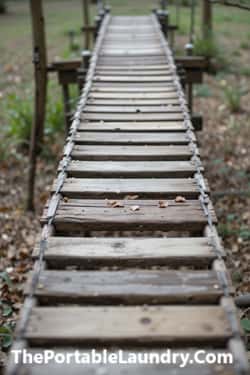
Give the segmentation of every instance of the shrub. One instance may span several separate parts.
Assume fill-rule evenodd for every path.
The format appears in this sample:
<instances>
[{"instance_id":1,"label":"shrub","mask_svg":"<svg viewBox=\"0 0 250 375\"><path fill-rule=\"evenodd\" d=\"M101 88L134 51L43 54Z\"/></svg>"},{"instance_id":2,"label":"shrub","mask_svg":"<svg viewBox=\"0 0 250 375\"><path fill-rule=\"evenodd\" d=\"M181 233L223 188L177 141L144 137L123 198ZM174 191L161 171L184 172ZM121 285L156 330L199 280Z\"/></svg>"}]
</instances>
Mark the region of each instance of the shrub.
<instances>
[{"instance_id":1,"label":"shrub","mask_svg":"<svg viewBox=\"0 0 250 375\"><path fill-rule=\"evenodd\" d=\"M240 112L241 108L241 98L248 92L245 90L241 88L243 87L231 86L227 84L227 83L223 81L222 85L223 89L224 98L226 102L227 106L232 113L235 113Z\"/></svg>"}]
</instances>

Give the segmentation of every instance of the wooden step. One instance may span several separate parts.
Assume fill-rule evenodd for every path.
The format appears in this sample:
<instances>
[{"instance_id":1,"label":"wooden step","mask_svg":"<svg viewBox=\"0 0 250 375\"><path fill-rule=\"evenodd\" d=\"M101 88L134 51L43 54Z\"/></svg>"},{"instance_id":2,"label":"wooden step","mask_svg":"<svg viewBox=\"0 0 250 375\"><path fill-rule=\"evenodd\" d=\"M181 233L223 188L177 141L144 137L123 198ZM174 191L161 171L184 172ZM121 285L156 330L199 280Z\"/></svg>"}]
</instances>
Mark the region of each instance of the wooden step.
<instances>
[{"instance_id":1,"label":"wooden step","mask_svg":"<svg viewBox=\"0 0 250 375\"><path fill-rule=\"evenodd\" d=\"M67 168L67 173L69 177L76 177L80 178L93 177L97 177L108 178L113 177L140 178L144 177L161 178L183 178L192 177L196 171L195 165L190 161L118 161L80 161L72 160Z\"/></svg>"},{"instance_id":2,"label":"wooden step","mask_svg":"<svg viewBox=\"0 0 250 375\"><path fill-rule=\"evenodd\" d=\"M134 72L138 72L139 75L141 73L139 72L148 71L165 71L165 70L169 71L171 69L170 68L169 64L165 63L166 64L147 65L146 67L135 65L125 66L125 67L121 65L114 66L114 65L101 64L98 62L96 70L109 71L111 71L115 73L116 74L120 74L120 72L125 71Z\"/></svg>"},{"instance_id":3,"label":"wooden step","mask_svg":"<svg viewBox=\"0 0 250 375\"><path fill-rule=\"evenodd\" d=\"M150 69L142 69L138 70L128 69L122 69L115 71L112 68L108 69L98 68L96 71L97 76L124 76L122 77L129 76L133 76L137 77L144 76L142 77L149 76L165 76L170 75L172 74L170 69L168 68L160 69L156 70Z\"/></svg>"},{"instance_id":4,"label":"wooden step","mask_svg":"<svg viewBox=\"0 0 250 375\"><path fill-rule=\"evenodd\" d=\"M104 200L69 199L60 201L54 221L54 225L57 231L61 233L67 232L74 233L80 233L90 230L110 230L114 231L119 230L130 230L134 231L139 230L159 230L168 231L175 230L188 231L196 233L202 232L207 224L207 219L201 206L199 200L190 200L180 203L168 199L168 206L162 209L158 200L121 200L119 204L125 207L111 207L112 201ZM212 207L210 207L211 213L214 223L216 223L216 217ZM42 218L42 223L47 222L46 209Z\"/></svg>"},{"instance_id":5,"label":"wooden step","mask_svg":"<svg viewBox=\"0 0 250 375\"><path fill-rule=\"evenodd\" d=\"M166 58L163 56L121 56L112 56L114 57L106 56L99 56L98 64L102 65L103 64L109 65L110 66L114 65L115 66L119 65L121 68L125 66L135 66L135 65L143 67L149 66L153 65L166 64Z\"/></svg>"},{"instance_id":6,"label":"wooden step","mask_svg":"<svg viewBox=\"0 0 250 375\"><path fill-rule=\"evenodd\" d=\"M123 98L119 99L116 94L111 94L113 98L106 98L94 99L90 98L87 103L88 105L109 106L146 106L159 106L170 105L170 104L175 106L180 104L179 99L177 98L149 99L145 98L139 99L127 98Z\"/></svg>"},{"instance_id":7,"label":"wooden step","mask_svg":"<svg viewBox=\"0 0 250 375\"><path fill-rule=\"evenodd\" d=\"M223 291L215 271L193 271L153 270L97 271L86 271L44 270L39 274L38 287L35 292L40 304L52 305L73 303L78 304L88 303L93 304L120 304L122 303L130 305L145 304L162 304L166 303L179 304L213 304L218 303L219 299L223 296ZM25 290L26 295L31 292L31 276Z\"/></svg>"},{"instance_id":8,"label":"wooden step","mask_svg":"<svg viewBox=\"0 0 250 375\"><path fill-rule=\"evenodd\" d=\"M146 49L141 49L139 50L135 48L133 49L128 48L118 49L106 49L108 48L101 50L100 55L100 56L117 57L115 56L120 57L125 55L130 57L145 56L150 56L148 57L155 56L162 56L162 51L158 51L160 50L158 48Z\"/></svg>"},{"instance_id":9,"label":"wooden step","mask_svg":"<svg viewBox=\"0 0 250 375\"><path fill-rule=\"evenodd\" d=\"M78 131L94 131L131 132L182 132L186 130L184 122L178 121L156 122L158 121L150 122L127 122L123 121L117 122L108 122L100 121L92 122L82 121L78 127Z\"/></svg>"},{"instance_id":10,"label":"wooden step","mask_svg":"<svg viewBox=\"0 0 250 375\"><path fill-rule=\"evenodd\" d=\"M93 82L116 82L120 83L121 82L130 83L134 83L136 84L141 83L154 82L152 83L159 82L163 83L168 82L173 82L173 78L172 75L166 75L156 76L152 75L150 76L146 75L142 76L132 76L130 75L126 76L114 75L110 76L104 75L104 76L96 74L94 78Z\"/></svg>"},{"instance_id":11,"label":"wooden step","mask_svg":"<svg viewBox=\"0 0 250 375\"><path fill-rule=\"evenodd\" d=\"M183 121L184 119L183 114L181 113L145 113L141 112L137 113L98 113L86 112L82 112L81 117L82 120L93 121L139 121L137 122L144 121L142 122L151 121Z\"/></svg>"},{"instance_id":12,"label":"wooden step","mask_svg":"<svg viewBox=\"0 0 250 375\"><path fill-rule=\"evenodd\" d=\"M156 179L148 178L132 178L128 179L108 178L104 180L101 178L82 178L84 179L76 178L66 178L60 192L65 196L72 198L89 198L93 197L106 198L123 198L127 195L132 195L136 194L141 198L154 198L158 199L169 198L175 199L175 197L179 195L183 196L187 199L195 199L199 197L200 191L196 180L191 178L185 179L181 178L177 179L172 179L160 178ZM57 179L55 181L51 191L55 191L57 187Z\"/></svg>"},{"instance_id":13,"label":"wooden step","mask_svg":"<svg viewBox=\"0 0 250 375\"><path fill-rule=\"evenodd\" d=\"M171 344L176 346L181 345L212 344L217 348L226 343L233 335L224 309L219 306L175 306L124 307L34 307L31 313L28 326L23 336L30 345L40 345L48 347L50 345L65 345L91 344L96 346L98 343L103 345L116 344L151 345L160 343L166 345Z\"/></svg>"},{"instance_id":14,"label":"wooden step","mask_svg":"<svg viewBox=\"0 0 250 375\"><path fill-rule=\"evenodd\" d=\"M166 85L165 83L161 88L160 84L152 86L143 84L137 84L135 88L135 85L133 84L108 84L101 85L100 82L98 86L98 84L93 84L91 88L94 92L106 93L115 92L121 94L119 93L124 93L151 94L157 93L165 95L167 93L172 93L177 94L175 85L170 84Z\"/></svg>"},{"instance_id":15,"label":"wooden step","mask_svg":"<svg viewBox=\"0 0 250 375\"><path fill-rule=\"evenodd\" d=\"M128 267L165 266L190 266L206 267L210 266L217 256L214 250L210 239L203 237L163 238L112 238L106 237L102 238L66 237L49 237L47 247L44 255L44 259L49 267L56 269L73 266L83 269L99 268L103 266ZM37 241L33 255L36 259L39 255L39 249L40 243ZM221 256L225 257L224 253L221 249Z\"/></svg>"},{"instance_id":16,"label":"wooden step","mask_svg":"<svg viewBox=\"0 0 250 375\"><path fill-rule=\"evenodd\" d=\"M160 106L105 106L98 106L90 104L91 105L86 105L83 111L83 113L110 113L110 114L114 113L118 113L122 116L125 114L148 114L150 118L151 114L165 113L169 114L170 113L182 113L181 107L178 105L168 105L168 104Z\"/></svg>"},{"instance_id":17,"label":"wooden step","mask_svg":"<svg viewBox=\"0 0 250 375\"><path fill-rule=\"evenodd\" d=\"M100 90L96 91L92 90L89 95L89 99L112 99L112 104L114 99L115 100L148 100L166 100L168 101L173 100L177 100L178 96L176 92L175 91L157 92L147 93L149 92L135 92L137 91L131 92L120 92L118 93L100 91Z\"/></svg>"},{"instance_id":18,"label":"wooden step","mask_svg":"<svg viewBox=\"0 0 250 375\"><path fill-rule=\"evenodd\" d=\"M172 161L185 160L189 160L193 154L190 147L186 146L121 146L117 146L83 145L77 145L73 147L72 156L73 159L82 160L122 160L127 161L131 160L135 161L146 160Z\"/></svg>"},{"instance_id":19,"label":"wooden step","mask_svg":"<svg viewBox=\"0 0 250 375\"><path fill-rule=\"evenodd\" d=\"M169 133L164 133L162 134L158 133L136 132L130 133L123 132L122 134L118 132L110 134L110 132L102 132L98 133L90 132L78 132L73 139L76 144L116 144L121 145L132 144L138 145L143 144L176 145L185 145L190 142L188 137L186 133L175 132Z\"/></svg>"},{"instance_id":20,"label":"wooden step","mask_svg":"<svg viewBox=\"0 0 250 375\"><path fill-rule=\"evenodd\" d=\"M150 83L137 83L135 89L135 83L111 82L94 82L91 86L93 90L103 90L106 92L112 91L113 92L135 92L133 91L140 92L168 92L175 91L176 93L176 87L173 83L169 82L163 82L165 83L160 82Z\"/></svg>"}]
</instances>

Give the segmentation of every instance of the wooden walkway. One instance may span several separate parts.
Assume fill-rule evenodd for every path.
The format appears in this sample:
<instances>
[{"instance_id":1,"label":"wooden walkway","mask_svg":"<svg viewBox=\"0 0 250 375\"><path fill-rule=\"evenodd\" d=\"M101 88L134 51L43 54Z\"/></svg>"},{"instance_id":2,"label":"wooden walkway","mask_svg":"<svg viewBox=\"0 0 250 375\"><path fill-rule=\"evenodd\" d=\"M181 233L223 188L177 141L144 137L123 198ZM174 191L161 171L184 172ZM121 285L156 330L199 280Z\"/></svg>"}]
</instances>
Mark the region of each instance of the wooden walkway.
<instances>
[{"instance_id":1,"label":"wooden walkway","mask_svg":"<svg viewBox=\"0 0 250 375\"><path fill-rule=\"evenodd\" d=\"M35 352L42 348L51 348L61 352L78 348L117 348L160 351L169 347L190 353L194 348L230 352L234 354L234 365L189 365L183 369L176 366L145 365L115 366L72 366L15 366L10 362L8 373L40 375L47 374L113 374L132 373L184 375L228 375L248 373L242 335L232 297L233 289L224 262L225 255L219 241L215 225L217 221L209 195L209 186L204 178L195 136L172 56L155 17L113 17L106 15L100 30L87 78L87 83L78 106L49 202L42 217L43 228L41 239L34 251L36 261L34 271L26 287L27 297L17 331L16 348L28 348Z\"/></svg>"}]
</instances>

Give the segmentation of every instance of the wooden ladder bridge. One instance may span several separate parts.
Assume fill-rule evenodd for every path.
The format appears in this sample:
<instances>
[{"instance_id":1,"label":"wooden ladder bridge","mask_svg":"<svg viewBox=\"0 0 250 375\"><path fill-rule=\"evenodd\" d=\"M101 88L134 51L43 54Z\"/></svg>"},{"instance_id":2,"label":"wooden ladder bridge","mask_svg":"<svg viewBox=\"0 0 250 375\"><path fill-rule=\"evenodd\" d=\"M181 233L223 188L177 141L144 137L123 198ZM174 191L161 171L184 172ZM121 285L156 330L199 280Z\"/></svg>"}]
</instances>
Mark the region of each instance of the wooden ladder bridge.
<instances>
[{"instance_id":1,"label":"wooden ladder bridge","mask_svg":"<svg viewBox=\"0 0 250 375\"><path fill-rule=\"evenodd\" d=\"M16 333L15 349L28 349L33 352L50 348L59 352L97 348L122 348L126 351L162 351L167 347L189 353L196 349L206 349L215 352L233 353L234 363L230 365L206 364L190 364L186 367L159 365L130 365L126 366L98 365L32 365L16 364L10 359L7 374L43 375L48 374L148 374L220 375L247 374L248 368L243 339L233 299L233 287L224 262L225 254L219 240L216 228L217 219L209 196L209 187L204 177L195 135L173 57L155 15L140 17L121 17L105 14L91 60L85 86L71 127L50 199L42 217L42 236L34 251L35 266L25 290L27 295Z\"/></svg>"}]
</instances>

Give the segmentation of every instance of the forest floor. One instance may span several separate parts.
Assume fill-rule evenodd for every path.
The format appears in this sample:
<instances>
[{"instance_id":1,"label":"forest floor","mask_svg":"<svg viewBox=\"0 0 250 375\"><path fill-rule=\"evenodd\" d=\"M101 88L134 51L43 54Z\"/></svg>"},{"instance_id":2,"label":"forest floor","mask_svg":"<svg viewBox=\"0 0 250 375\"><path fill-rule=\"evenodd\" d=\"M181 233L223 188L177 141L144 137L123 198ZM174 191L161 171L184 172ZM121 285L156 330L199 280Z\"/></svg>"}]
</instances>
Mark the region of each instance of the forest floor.
<instances>
[{"instance_id":1,"label":"forest floor","mask_svg":"<svg viewBox=\"0 0 250 375\"><path fill-rule=\"evenodd\" d=\"M9 3L9 13L1 18L0 33L5 36L0 42L0 243L0 288L1 292L0 305L0 334L9 331L10 335L0 340L3 351L0 360L4 362L6 350L11 342L11 334L23 300L22 286L26 279L27 273L32 267L31 255L36 237L39 233L39 218L44 204L49 195L50 186L53 180L64 140L63 117L58 121L53 119L53 112L49 120L44 151L38 162L38 168L35 197L36 203L36 213L28 213L24 210L27 188L28 159L25 145L20 147L20 133L12 119L23 120L25 127L32 117L33 71L31 53L31 34L28 4L24 2ZM250 67L250 18L246 12L216 6L214 12L215 33L218 44L216 54L220 55L217 74L211 75L206 74L202 85L195 87L195 110L203 115L204 126L198 137L201 148L201 155L213 196L213 200L219 221L219 231L228 254L228 265L238 294L250 291L250 121ZM49 60L71 57L67 34L69 30L76 30L76 43L82 44L79 30L82 22L79 1L46 0L45 5L46 14ZM122 14L135 14L152 8L152 1L139 0L130 5L121 0L109 1L116 12ZM187 9L182 9L180 20L180 28L176 39L177 53L184 53L183 47L187 41L189 14ZM61 103L60 93L53 77L53 84L50 88L50 96L56 96L57 103ZM18 106L21 102L24 108L21 114ZM198 20L196 27L198 35L200 26ZM197 20L200 18L198 9Z\"/></svg>"}]
</instances>

